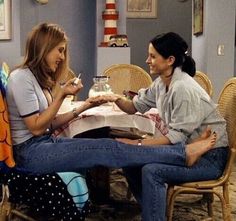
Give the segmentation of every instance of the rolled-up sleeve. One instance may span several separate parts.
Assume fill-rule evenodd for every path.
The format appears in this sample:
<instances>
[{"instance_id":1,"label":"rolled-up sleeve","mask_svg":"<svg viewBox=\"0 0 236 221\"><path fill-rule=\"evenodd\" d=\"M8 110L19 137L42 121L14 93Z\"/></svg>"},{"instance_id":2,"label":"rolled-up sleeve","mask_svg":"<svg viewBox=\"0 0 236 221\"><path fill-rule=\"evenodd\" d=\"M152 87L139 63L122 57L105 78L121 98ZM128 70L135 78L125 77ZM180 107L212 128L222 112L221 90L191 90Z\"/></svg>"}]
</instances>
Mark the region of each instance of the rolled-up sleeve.
<instances>
[{"instance_id":1,"label":"rolled-up sleeve","mask_svg":"<svg viewBox=\"0 0 236 221\"><path fill-rule=\"evenodd\" d=\"M151 108L155 108L157 107L156 103L157 97L159 94L159 80L155 80L151 85L149 88L145 89L140 89L138 93L133 99L133 103L135 107L140 113L144 113L151 109Z\"/></svg>"}]
</instances>

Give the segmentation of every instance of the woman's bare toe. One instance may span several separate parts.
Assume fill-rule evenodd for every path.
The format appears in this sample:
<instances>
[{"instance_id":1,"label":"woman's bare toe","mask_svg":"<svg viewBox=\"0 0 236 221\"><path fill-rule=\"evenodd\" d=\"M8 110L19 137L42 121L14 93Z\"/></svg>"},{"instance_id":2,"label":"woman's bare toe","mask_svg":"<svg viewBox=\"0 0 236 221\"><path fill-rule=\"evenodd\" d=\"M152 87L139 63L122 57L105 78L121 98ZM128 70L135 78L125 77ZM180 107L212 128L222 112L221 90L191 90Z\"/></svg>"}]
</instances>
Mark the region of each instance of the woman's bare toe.
<instances>
[{"instance_id":1,"label":"woman's bare toe","mask_svg":"<svg viewBox=\"0 0 236 221\"><path fill-rule=\"evenodd\" d=\"M188 166L192 166L201 156L214 147L214 144L215 146L217 136L215 132L213 132L206 138L199 141L197 141L193 143L186 146L186 153L187 157L186 158L187 164Z\"/></svg>"},{"instance_id":2,"label":"woman's bare toe","mask_svg":"<svg viewBox=\"0 0 236 221\"><path fill-rule=\"evenodd\" d=\"M207 126L207 127L202 133L200 136L201 139L205 139L209 137L212 133L212 131L210 127L211 126Z\"/></svg>"}]
</instances>

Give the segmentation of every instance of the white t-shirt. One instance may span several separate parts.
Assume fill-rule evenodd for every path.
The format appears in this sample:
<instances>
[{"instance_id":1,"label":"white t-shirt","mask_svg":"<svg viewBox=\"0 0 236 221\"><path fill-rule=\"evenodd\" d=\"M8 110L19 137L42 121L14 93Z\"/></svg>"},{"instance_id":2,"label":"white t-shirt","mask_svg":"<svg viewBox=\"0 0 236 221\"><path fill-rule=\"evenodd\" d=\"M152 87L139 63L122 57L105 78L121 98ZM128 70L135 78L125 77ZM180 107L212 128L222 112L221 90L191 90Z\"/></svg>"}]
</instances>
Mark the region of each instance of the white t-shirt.
<instances>
[{"instance_id":1,"label":"white t-shirt","mask_svg":"<svg viewBox=\"0 0 236 221\"><path fill-rule=\"evenodd\" d=\"M12 141L13 141L13 145L19 144L33 137L33 135L27 128L23 120L23 118L31 115L37 113L41 112L48 107L48 103L46 98L41 88L32 72L27 68L25 69L17 69L13 71L10 75L8 80L6 97L7 101L10 121Z\"/></svg>"}]
</instances>

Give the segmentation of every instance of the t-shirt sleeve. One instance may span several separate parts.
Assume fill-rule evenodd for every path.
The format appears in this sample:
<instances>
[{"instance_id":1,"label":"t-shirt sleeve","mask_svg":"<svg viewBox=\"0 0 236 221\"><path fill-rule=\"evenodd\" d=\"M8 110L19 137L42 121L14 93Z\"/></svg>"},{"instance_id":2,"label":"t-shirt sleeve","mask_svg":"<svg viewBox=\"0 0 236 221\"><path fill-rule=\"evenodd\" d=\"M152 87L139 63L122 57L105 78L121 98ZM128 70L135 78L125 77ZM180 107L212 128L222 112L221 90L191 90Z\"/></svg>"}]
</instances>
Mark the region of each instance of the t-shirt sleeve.
<instances>
[{"instance_id":1,"label":"t-shirt sleeve","mask_svg":"<svg viewBox=\"0 0 236 221\"><path fill-rule=\"evenodd\" d=\"M21 117L26 117L36 113L39 112L39 104L36 93L35 92L34 84L34 80L31 75L23 71L21 71L14 75L10 82L9 82L12 92L13 97L15 101L17 108ZM18 83L21 82L20 84Z\"/></svg>"}]
</instances>

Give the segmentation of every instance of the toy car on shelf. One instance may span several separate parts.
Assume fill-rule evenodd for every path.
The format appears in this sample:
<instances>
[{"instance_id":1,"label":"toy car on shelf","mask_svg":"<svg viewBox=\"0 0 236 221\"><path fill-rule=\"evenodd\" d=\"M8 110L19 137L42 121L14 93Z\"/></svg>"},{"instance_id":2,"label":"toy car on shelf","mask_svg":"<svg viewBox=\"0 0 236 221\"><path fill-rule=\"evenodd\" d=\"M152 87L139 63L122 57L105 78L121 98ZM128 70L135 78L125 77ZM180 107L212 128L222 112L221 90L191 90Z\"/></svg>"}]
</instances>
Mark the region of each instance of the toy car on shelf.
<instances>
[{"instance_id":1,"label":"toy car on shelf","mask_svg":"<svg viewBox=\"0 0 236 221\"><path fill-rule=\"evenodd\" d=\"M112 35L109 40L108 45L110 47L126 47L130 46L128 44L128 39L127 35L123 34L118 34L120 35Z\"/></svg>"}]
</instances>

